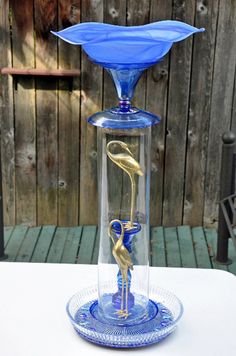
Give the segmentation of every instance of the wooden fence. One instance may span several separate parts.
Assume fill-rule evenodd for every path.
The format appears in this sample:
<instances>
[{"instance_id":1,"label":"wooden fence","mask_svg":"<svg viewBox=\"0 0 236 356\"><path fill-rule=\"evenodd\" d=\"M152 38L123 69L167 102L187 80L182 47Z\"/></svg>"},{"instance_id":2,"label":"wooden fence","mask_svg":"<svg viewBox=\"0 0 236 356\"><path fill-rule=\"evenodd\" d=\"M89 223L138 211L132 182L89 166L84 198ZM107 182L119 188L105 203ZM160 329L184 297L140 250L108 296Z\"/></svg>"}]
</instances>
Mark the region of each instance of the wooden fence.
<instances>
[{"instance_id":1,"label":"wooden fence","mask_svg":"<svg viewBox=\"0 0 236 356\"><path fill-rule=\"evenodd\" d=\"M30 225L52 224L59 225L97 224L96 151L96 129L86 124L86 118L92 113L115 104L117 100L110 79L102 69L89 62L85 54L77 47L59 41L49 33L51 29L60 29L79 22L91 21L104 22L122 25L138 25L165 19L173 19L186 22L197 27L205 27L206 31L174 45L170 53L162 62L148 70L138 84L134 104L160 115L162 119L161 125L152 129L151 224L171 226L183 224L198 225L211 225L216 222L221 150L221 134L230 128L236 131L235 65L236 61L236 0L110 0L50 1L42 0L0 1L0 67L51 69L80 69L81 75L72 78L6 75L1 75L0 92L1 137L5 225L22 223Z\"/></svg>"}]
</instances>

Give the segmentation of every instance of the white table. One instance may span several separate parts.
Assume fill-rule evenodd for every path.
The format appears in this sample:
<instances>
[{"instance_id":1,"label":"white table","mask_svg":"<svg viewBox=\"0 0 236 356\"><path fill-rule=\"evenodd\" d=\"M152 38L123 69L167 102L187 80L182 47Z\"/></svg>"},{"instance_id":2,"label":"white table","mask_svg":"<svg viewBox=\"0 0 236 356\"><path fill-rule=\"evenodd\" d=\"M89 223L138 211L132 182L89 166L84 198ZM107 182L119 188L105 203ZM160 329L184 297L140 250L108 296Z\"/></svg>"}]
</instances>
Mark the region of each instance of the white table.
<instances>
[{"instance_id":1,"label":"white table","mask_svg":"<svg viewBox=\"0 0 236 356\"><path fill-rule=\"evenodd\" d=\"M0 266L0 352L1 356L42 356L103 355L117 354L119 351L96 346L80 338L73 329L66 315L65 306L69 298L76 292L82 288L96 283L97 275L97 266L86 265L10 263L2 262ZM198 356L202 355L227 356L236 356L236 339L235 335L236 315L236 277L229 273L216 270L165 268L156 268L152 267L150 273L151 281L175 293L184 304L184 314L176 331L159 344L144 348L132 350L123 350L121 355L144 354L163 356Z\"/></svg>"}]
</instances>

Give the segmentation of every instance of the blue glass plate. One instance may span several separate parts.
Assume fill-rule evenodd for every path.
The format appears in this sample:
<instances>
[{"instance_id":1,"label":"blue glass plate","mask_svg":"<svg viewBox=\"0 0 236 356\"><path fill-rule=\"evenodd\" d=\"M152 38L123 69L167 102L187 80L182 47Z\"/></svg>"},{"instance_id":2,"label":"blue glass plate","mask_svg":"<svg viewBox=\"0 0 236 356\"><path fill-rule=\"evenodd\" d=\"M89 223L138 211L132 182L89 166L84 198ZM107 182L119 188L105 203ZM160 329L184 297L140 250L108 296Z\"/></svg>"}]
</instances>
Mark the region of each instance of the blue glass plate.
<instances>
[{"instance_id":1,"label":"blue glass plate","mask_svg":"<svg viewBox=\"0 0 236 356\"><path fill-rule=\"evenodd\" d=\"M73 296L69 301L67 305L67 312L73 326L79 335L89 341L101 345L116 348L130 348L147 346L159 342L175 330L176 326L182 315L183 311L183 307L180 301L175 295L168 291L158 287L150 287L150 296L148 308L148 314L141 322L134 324L127 323L126 327L117 323L113 323L109 320L101 316L98 312L98 303L97 299L98 291L96 286L82 290Z\"/></svg>"}]
</instances>

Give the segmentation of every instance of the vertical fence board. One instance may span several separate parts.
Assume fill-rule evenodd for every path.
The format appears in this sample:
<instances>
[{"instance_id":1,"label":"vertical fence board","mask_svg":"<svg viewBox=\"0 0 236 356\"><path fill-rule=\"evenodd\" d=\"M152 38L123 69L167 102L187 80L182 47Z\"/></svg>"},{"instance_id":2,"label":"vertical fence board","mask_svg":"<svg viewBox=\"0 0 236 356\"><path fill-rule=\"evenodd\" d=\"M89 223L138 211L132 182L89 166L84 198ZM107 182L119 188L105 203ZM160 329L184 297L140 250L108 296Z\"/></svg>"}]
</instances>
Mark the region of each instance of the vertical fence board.
<instances>
[{"instance_id":1,"label":"vertical fence board","mask_svg":"<svg viewBox=\"0 0 236 356\"><path fill-rule=\"evenodd\" d=\"M35 98L34 77L15 77L14 94L15 128L15 163L16 185L16 224L23 223L29 225L36 225L36 139L35 116ZM12 31L13 66L17 68L34 67L34 34L33 11L33 1L30 1L26 6L26 2L20 5L13 1L12 14L13 12ZM27 8L29 18L26 29L23 22L18 18L23 15L15 8L19 5L22 12Z\"/></svg>"},{"instance_id":2,"label":"vertical fence board","mask_svg":"<svg viewBox=\"0 0 236 356\"><path fill-rule=\"evenodd\" d=\"M147 110L153 112L161 118L161 123L158 125L152 128L151 166L151 190L150 222L152 226L161 225L162 221L163 186L164 168L164 152L165 146L166 124L167 93L168 83L169 55L165 59L156 65L148 69L147 76ZM154 22L171 18L171 0L165 1L164 3L160 0L151 0L150 18L150 22Z\"/></svg>"},{"instance_id":3,"label":"vertical fence board","mask_svg":"<svg viewBox=\"0 0 236 356\"><path fill-rule=\"evenodd\" d=\"M170 74L168 98L168 109L167 130L166 143L165 166L164 198L163 215L163 221L164 225L173 226L180 225L182 221L185 164L186 142L186 134L188 115L188 107L189 95L190 77L192 46L192 39L191 37L181 42L175 44L171 52L170 67ZM195 1L184 2L177 0L173 2L173 19L183 21L193 25L194 17Z\"/></svg>"},{"instance_id":4,"label":"vertical fence board","mask_svg":"<svg viewBox=\"0 0 236 356\"><path fill-rule=\"evenodd\" d=\"M217 202L218 202L220 162L221 152L221 134L230 128L232 108L236 55L236 43L235 39L236 35L236 2L232 0L228 2L231 4L226 6L224 1L220 0L219 5L219 13L215 54L214 69L212 88L212 93L209 136L208 145L207 166L205 192L205 198L204 221L207 225L213 224L217 221L218 215Z\"/></svg>"},{"instance_id":5,"label":"vertical fence board","mask_svg":"<svg viewBox=\"0 0 236 356\"><path fill-rule=\"evenodd\" d=\"M57 80L54 78L37 78L36 83L36 104L37 126L37 187L38 191L37 194L38 224L57 224L57 206L58 168L58 109L57 86ZM45 38L39 34L36 36L36 68L47 69L53 69L57 68L57 39L50 32ZM40 27L38 12L43 11L39 7L39 3L35 1L35 27ZM53 10L52 8L53 13L57 14L57 3L55 2ZM55 15L53 26L54 30L56 28L57 16Z\"/></svg>"},{"instance_id":6,"label":"vertical fence board","mask_svg":"<svg viewBox=\"0 0 236 356\"><path fill-rule=\"evenodd\" d=\"M78 224L79 176L79 150L80 116L80 77L59 79L58 106L58 124L59 138L58 136L59 152L58 160L59 166L58 199L58 224L72 226ZM66 69L80 69L80 47L71 45L63 41L59 40L58 44L59 54L59 68ZM63 29L63 8L59 6L58 16L59 24L59 29ZM77 16L76 21L79 21L79 14L80 4L78 1L77 6ZM63 1L63 5L70 7L71 0Z\"/></svg>"},{"instance_id":7,"label":"vertical fence board","mask_svg":"<svg viewBox=\"0 0 236 356\"><path fill-rule=\"evenodd\" d=\"M204 189L205 177L206 155L208 135L210 115L211 93L212 83L213 65L215 42L215 36L218 5L218 1L213 0L206 3L200 0L196 4L196 11L195 26L200 28L203 27L207 30L199 35L194 36L193 56L189 112L188 135L186 158L187 159L185 181L184 223L197 226L202 224L204 207Z\"/></svg>"},{"instance_id":8,"label":"vertical fence board","mask_svg":"<svg viewBox=\"0 0 236 356\"><path fill-rule=\"evenodd\" d=\"M13 98L13 80L11 76L0 76L0 108L1 130L1 151L2 173L3 198L4 216L4 223L7 225L13 225L16 223L15 216L15 153L14 130L14 121ZM9 14L9 1L5 2L1 1L0 12L0 67L12 66L12 56L10 36L10 25L12 18Z\"/></svg>"},{"instance_id":9,"label":"vertical fence board","mask_svg":"<svg viewBox=\"0 0 236 356\"><path fill-rule=\"evenodd\" d=\"M110 1L111 0L104 0L104 22L116 25L125 26L126 24L126 12L127 0L117 0L119 1L114 0ZM112 80L106 70L104 72L104 83L103 104L104 108L110 108L117 105L118 100L114 84L113 84Z\"/></svg>"},{"instance_id":10,"label":"vertical fence board","mask_svg":"<svg viewBox=\"0 0 236 356\"><path fill-rule=\"evenodd\" d=\"M82 70L81 75L81 79L83 91L81 101L81 137L80 160L80 224L90 224L97 221L97 155L96 128L88 124L86 119L92 114L102 109L102 92L103 82L102 69L89 61L86 55L83 52L81 66ZM82 0L82 22L92 21L103 22L103 1L99 0L90 0L88 1Z\"/></svg>"},{"instance_id":11,"label":"vertical fence board","mask_svg":"<svg viewBox=\"0 0 236 356\"><path fill-rule=\"evenodd\" d=\"M150 1L148 0L127 0L127 25L130 26L134 26L143 25L149 22L150 5ZM135 91L134 98L132 101L132 104L140 108L145 108L146 104L146 71L145 71L140 78Z\"/></svg>"}]
</instances>

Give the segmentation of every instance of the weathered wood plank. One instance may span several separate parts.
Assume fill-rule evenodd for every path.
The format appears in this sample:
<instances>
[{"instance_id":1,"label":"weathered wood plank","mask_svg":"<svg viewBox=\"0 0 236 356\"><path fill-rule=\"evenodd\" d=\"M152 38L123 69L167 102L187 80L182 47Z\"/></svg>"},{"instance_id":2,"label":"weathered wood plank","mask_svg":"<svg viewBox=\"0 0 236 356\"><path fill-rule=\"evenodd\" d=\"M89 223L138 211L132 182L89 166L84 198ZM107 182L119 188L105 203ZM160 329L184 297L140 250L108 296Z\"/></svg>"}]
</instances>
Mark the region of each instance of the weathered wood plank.
<instances>
[{"instance_id":1,"label":"weathered wood plank","mask_svg":"<svg viewBox=\"0 0 236 356\"><path fill-rule=\"evenodd\" d=\"M150 1L148 0L127 0L127 25L130 26L134 26L143 25L149 22L150 6ZM146 104L146 72L144 72L139 81L136 88L134 98L132 101L132 104L140 108L145 108Z\"/></svg>"},{"instance_id":2,"label":"weathered wood plank","mask_svg":"<svg viewBox=\"0 0 236 356\"><path fill-rule=\"evenodd\" d=\"M167 266L170 267L181 267L181 263L179 245L177 231L177 229L173 227L169 227L171 228L165 228L164 230L164 234L166 249Z\"/></svg>"},{"instance_id":3,"label":"weathered wood plank","mask_svg":"<svg viewBox=\"0 0 236 356\"><path fill-rule=\"evenodd\" d=\"M92 114L102 109L102 92L103 80L102 69L89 61L85 53L82 54L81 73L81 85L83 89L81 101L81 140L80 163L80 204L79 221L85 224L92 224L97 223L97 155L96 128L90 125L88 125L86 119ZM82 14L81 22L92 21L103 22L103 0L82 0Z\"/></svg>"},{"instance_id":4,"label":"weathered wood plank","mask_svg":"<svg viewBox=\"0 0 236 356\"><path fill-rule=\"evenodd\" d=\"M99 230L97 229L95 240L94 248L91 262L93 264L97 264L98 262L99 247L100 239Z\"/></svg>"},{"instance_id":5,"label":"weathered wood plank","mask_svg":"<svg viewBox=\"0 0 236 356\"><path fill-rule=\"evenodd\" d=\"M191 66L192 46L192 37L175 44L171 52L168 97L167 126L166 146L165 159L165 172L163 212L163 225L174 226L182 224L183 206L184 179L185 169L186 138L188 117L189 94ZM193 0L187 2L173 1L172 16L174 20L178 20L186 22L190 25L194 23L195 1Z\"/></svg>"},{"instance_id":6,"label":"weathered wood plank","mask_svg":"<svg viewBox=\"0 0 236 356\"><path fill-rule=\"evenodd\" d=\"M4 246L6 247L9 241L14 230L14 227L12 226L5 226L4 229Z\"/></svg>"},{"instance_id":7,"label":"weathered wood plank","mask_svg":"<svg viewBox=\"0 0 236 356\"><path fill-rule=\"evenodd\" d=\"M228 271L227 270L227 266L219 264L215 262L217 241L217 231L214 229L205 228L204 231L207 243L208 249L208 253L211 259L211 262L214 269L219 269Z\"/></svg>"},{"instance_id":8,"label":"weathered wood plank","mask_svg":"<svg viewBox=\"0 0 236 356\"><path fill-rule=\"evenodd\" d=\"M211 261L208 252L208 248L205 237L204 232L202 227L194 227L196 228L192 228L192 234L195 252L197 264L198 269L199 268L212 268Z\"/></svg>"},{"instance_id":9,"label":"weathered wood plank","mask_svg":"<svg viewBox=\"0 0 236 356\"><path fill-rule=\"evenodd\" d=\"M36 153L35 94L34 78L30 77L15 77L14 94L15 128L15 148L16 204L16 223L22 223L32 225L36 225ZM34 18L33 14L34 10L32 0L27 6L27 13L28 17L27 28L24 27L24 23L20 18L26 6L25 2L18 4L12 2L13 21L12 24L12 40L13 66L17 68L34 67L35 58L34 55Z\"/></svg>"},{"instance_id":10,"label":"weathered wood plank","mask_svg":"<svg viewBox=\"0 0 236 356\"><path fill-rule=\"evenodd\" d=\"M218 207L217 203L219 198L219 177L221 157L221 137L224 131L230 128L232 108L234 82L236 58L236 43L235 39L236 33L236 1L230 1L226 7L224 1L219 0L219 8L217 32L214 66L214 70L212 86L211 111L210 116L210 124L208 146L205 188L205 198L204 223L209 225L214 224L218 217Z\"/></svg>"},{"instance_id":11,"label":"weathered wood plank","mask_svg":"<svg viewBox=\"0 0 236 356\"><path fill-rule=\"evenodd\" d=\"M81 239L80 246L78 254L77 263L82 264L90 264L92 259L94 246L96 235L97 226L85 226L84 225Z\"/></svg>"},{"instance_id":12,"label":"weathered wood plank","mask_svg":"<svg viewBox=\"0 0 236 356\"><path fill-rule=\"evenodd\" d=\"M57 227L54 236L52 243L51 243L47 258L46 262L51 263L59 263L61 260L65 244L67 237L69 231L68 228L62 227Z\"/></svg>"},{"instance_id":13,"label":"weathered wood plank","mask_svg":"<svg viewBox=\"0 0 236 356\"><path fill-rule=\"evenodd\" d=\"M53 239L56 228L55 226L43 226L40 234L34 251L31 260L31 262L46 262L46 261L48 254L49 249Z\"/></svg>"},{"instance_id":14,"label":"weathered wood plank","mask_svg":"<svg viewBox=\"0 0 236 356\"><path fill-rule=\"evenodd\" d=\"M6 245L7 247L6 251L9 255L8 261L27 262L81 263L88 263L96 264L98 259L99 241L99 234L96 226L81 226L64 228L52 226L48 226L29 228L26 226L21 225L13 227L9 226L5 228ZM211 229L198 227L192 229L192 234L189 226L180 226L176 228L164 228L160 226L151 229L151 265L155 266L184 267L213 268L228 271L236 275L236 254L231 238L229 241L229 256L234 262L228 266L216 264L214 260L216 250L217 234L215 229Z\"/></svg>"},{"instance_id":15,"label":"weathered wood plank","mask_svg":"<svg viewBox=\"0 0 236 356\"><path fill-rule=\"evenodd\" d=\"M27 226L19 225L17 226L15 226L14 231L13 231L10 239L6 247L5 252L8 256L7 262L8 261L10 262L15 261L16 257L24 239L28 228Z\"/></svg>"},{"instance_id":16,"label":"weathered wood plank","mask_svg":"<svg viewBox=\"0 0 236 356\"><path fill-rule=\"evenodd\" d=\"M126 24L126 16L127 18L126 12L127 0L104 0L104 22L116 25L120 25L125 26ZM103 104L104 108L110 108L117 105L117 94L112 80L106 70L104 72L104 83Z\"/></svg>"},{"instance_id":17,"label":"weathered wood plank","mask_svg":"<svg viewBox=\"0 0 236 356\"><path fill-rule=\"evenodd\" d=\"M218 1L213 0L206 2L201 0L196 2L196 7L195 26L199 28L203 27L207 30L193 37L193 53L190 97L189 110L188 133L186 159L185 189L184 214L183 220L185 224L190 224L194 226L202 225L204 208L204 189L206 162L206 156L208 136L208 132L210 121L210 112L213 66L216 28L218 5Z\"/></svg>"},{"instance_id":18,"label":"weathered wood plank","mask_svg":"<svg viewBox=\"0 0 236 356\"><path fill-rule=\"evenodd\" d=\"M79 22L80 14L83 21L102 21L122 25L132 25L172 18L185 21L198 27L204 26L207 31L173 46L171 60L166 59L147 71L147 82L144 74L137 88L134 103L161 116L163 120L161 126L153 128L151 194L151 225L177 225L183 217L183 222L192 225L204 224L212 225L218 217L217 204L221 143L220 134L231 127L236 132L235 109L236 96L235 85L235 42L236 4L232 0L225 6L224 0L192 1L130 0L86 0L74 2L68 0L57 2L35 2L34 15L32 11L33 1L10 1L11 11L7 0L0 6L0 67L30 67L55 69L60 68L80 68L80 47L69 45L56 39L49 33L49 29L56 29L58 20L60 28ZM109 107L116 104L116 96L112 82L106 74L103 81L102 69L89 62L83 53L82 66L82 80L62 79L36 78L36 106L34 106L34 81L33 77L4 75L0 79L0 105L4 203L5 224L15 224L15 212L18 222L76 225L80 217L81 223L97 224L97 191L96 176L97 172L96 129L89 127L85 121L88 116L104 107ZM80 131L80 98L82 115ZM36 168L37 172L38 187L36 192ZM191 45L193 41L193 50L191 63ZM82 150L79 158L79 145ZM37 116L37 132L35 125Z\"/></svg>"},{"instance_id":19,"label":"weathered wood plank","mask_svg":"<svg viewBox=\"0 0 236 356\"><path fill-rule=\"evenodd\" d=\"M182 267L191 268L197 267L196 262L192 238L191 231L189 226L181 226L177 227L178 238L180 250L181 261Z\"/></svg>"},{"instance_id":20,"label":"weathered wood plank","mask_svg":"<svg viewBox=\"0 0 236 356\"><path fill-rule=\"evenodd\" d=\"M146 106L147 110L157 115L161 118L161 122L159 125L152 127L151 165L151 181L150 222L152 226L161 225L162 221L163 188L164 168L164 157L166 129L167 92L168 86L169 54L160 63L148 69L147 74L147 83ZM151 0L150 17L150 22L154 22L171 18L172 5L172 1L168 0L164 2L161 0Z\"/></svg>"},{"instance_id":21,"label":"weathered wood plank","mask_svg":"<svg viewBox=\"0 0 236 356\"><path fill-rule=\"evenodd\" d=\"M74 263L76 262L78 250L80 243L82 232L82 227L80 226L76 226L78 227L73 227L69 228L68 235L67 233L67 238L65 243L63 252L62 257L60 262L63 263Z\"/></svg>"},{"instance_id":22,"label":"weathered wood plank","mask_svg":"<svg viewBox=\"0 0 236 356\"><path fill-rule=\"evenodd\" d=\"M165 238L164 240L164 228L162 227L152 227L151 230L150 250L151 264L153 266L165 267L167 266L166 259Z\"/></svg>"},{"instance_id":23,"label":"weathered wood plank","mask_svg":"<svg viewBox=\"0 0 236 356\"><path fill-rule=\"evenodd\" d=\"M80 126L80 77L74 77L73 79L69 78L59 80L58 103L58 115L59 149L58 162L59 166L58 199L58 225L74 226L78 224L79 174L79 148ZM59 69L80 69L80 47L69 44L59 39L58 44L58 61ZM64 1L58 8L58 25L59 29L63 29L64 25L63 21L65 8L67 7L73 11L73 23L80 22L80 0L72 5L71 0Z\"/></svg>"},{"instance_id":24,"label":"weathered wood plank","mask_svg":"<svg viewBox=\"0 0 236 356\"><path fill-rule=\"evenodd\" d=\"M30 262L32 257L35 246L36 246L39 235L40 235L41 227L30 227L27 232L20 248L17 254L16 261L17 262Z\"/></svg>"},{"instance_id":25,"label":"weathered wood plank","mask_svg":"<svg viewBox=\"0 0 236 356\"><path fill-rule=\"evenodd\" d=\"M39 225L52 224L57 224L58 212L57 208L58 188L58 105L57 90L58 84L56 79L49 77L45 82L45 78L36 78L36 104L37 126L37 206L38 216L37 222ZM57 68L57 39L49 31L47 26L40 31L38 30L35 43L36 59L36 68L43 69L53 69ZM44 8L40 2L35 2L35 14L40 15L35 17L35 28L42 29L42 23L40 22L42 18L42 12ZM57 16L53 16L57 13L57 2L53 2L47 9L52 16L52 21L50 25L51 29L57 29Z\"/></svg>"},{"instance_id":26,"label":"weathered wood plank","mask_svg":"<svg viewBox=\"0 0 236 356\"><path fill-rule=\"evenodd\" d=\"M5 224L10 225L10 224L15 225L16 221L15 220L15 151L14 128L14 116L13 93L13 78L10 76L0 76L0 110L1 132L1 150L2 178L3 196L4 220ZM12 58L10 32L10 27L12 24L12 10L9 11L9 1L6 1L0 5L0 29L1 27L0 36L0 67L12 67Z\"/></svg>"}]
</instances>

